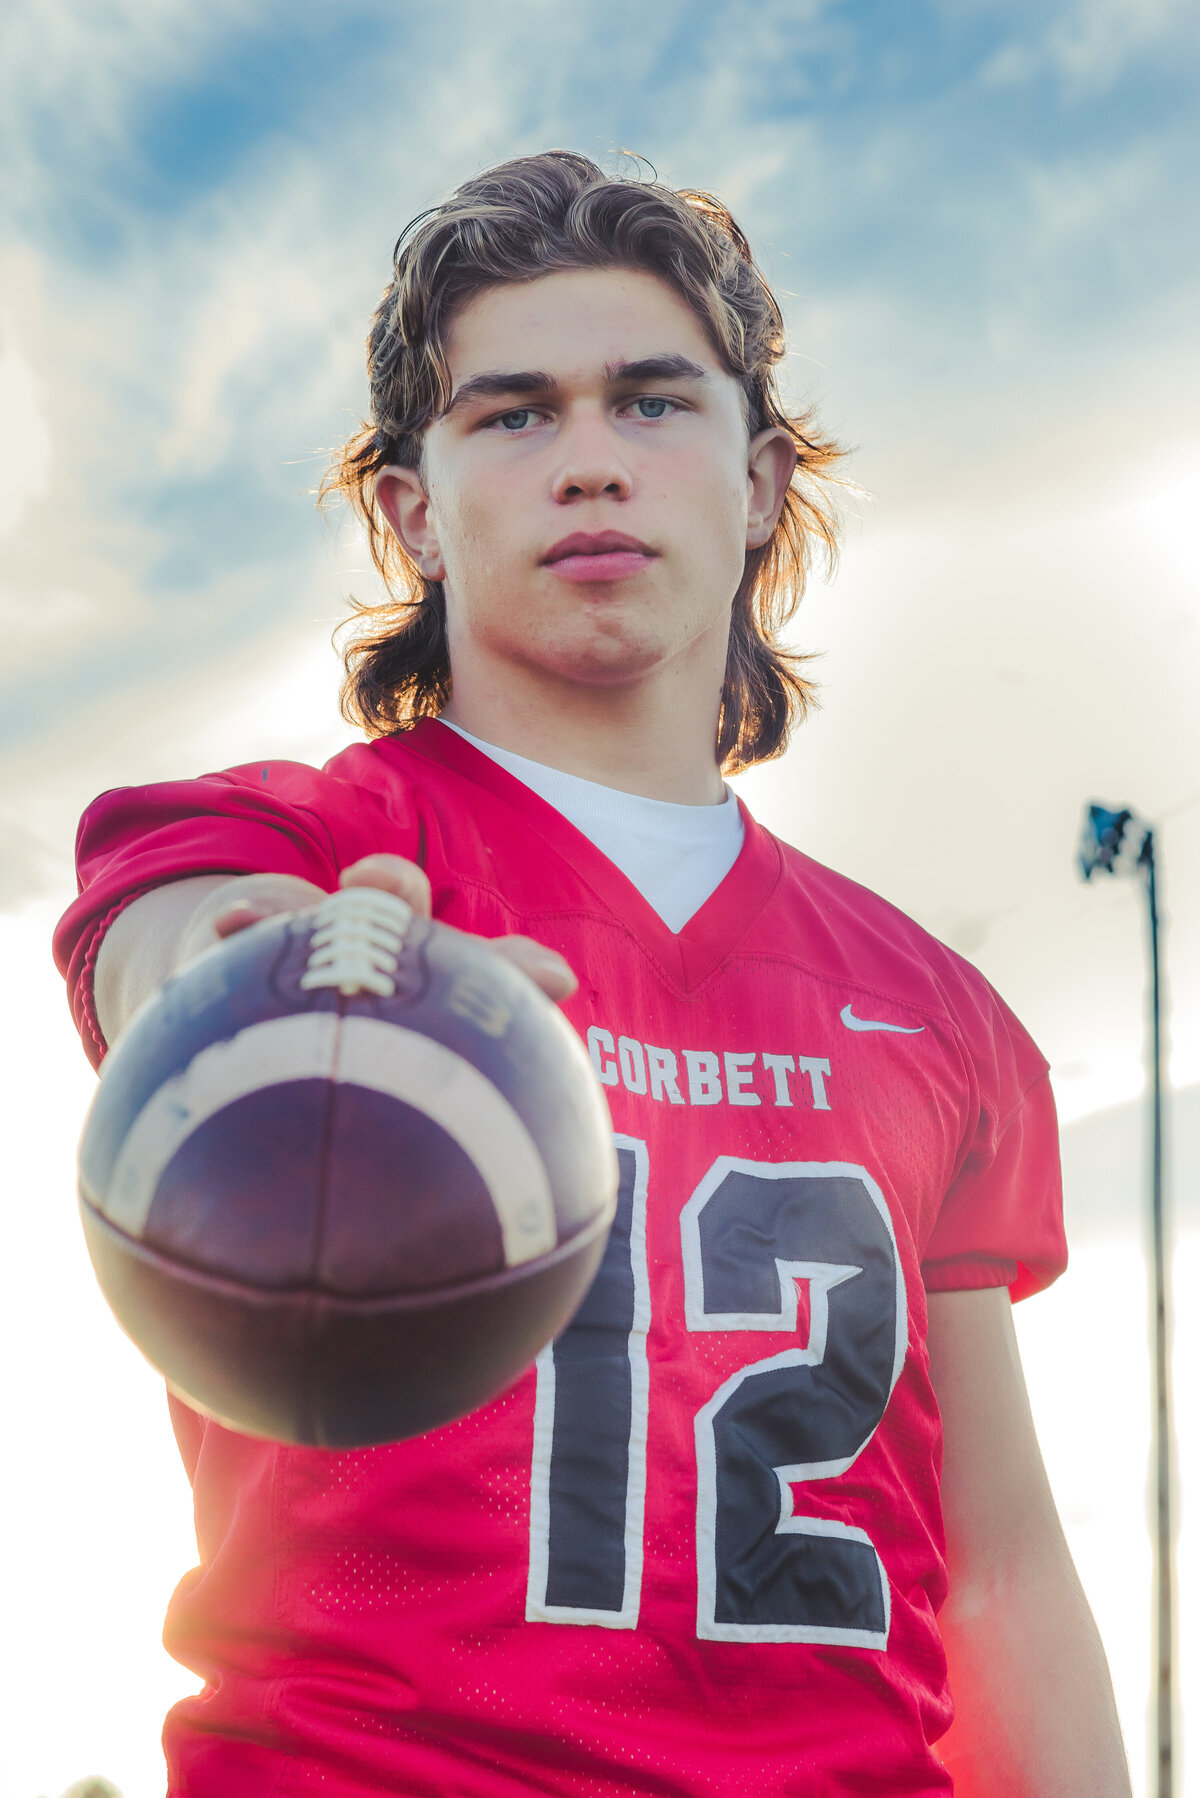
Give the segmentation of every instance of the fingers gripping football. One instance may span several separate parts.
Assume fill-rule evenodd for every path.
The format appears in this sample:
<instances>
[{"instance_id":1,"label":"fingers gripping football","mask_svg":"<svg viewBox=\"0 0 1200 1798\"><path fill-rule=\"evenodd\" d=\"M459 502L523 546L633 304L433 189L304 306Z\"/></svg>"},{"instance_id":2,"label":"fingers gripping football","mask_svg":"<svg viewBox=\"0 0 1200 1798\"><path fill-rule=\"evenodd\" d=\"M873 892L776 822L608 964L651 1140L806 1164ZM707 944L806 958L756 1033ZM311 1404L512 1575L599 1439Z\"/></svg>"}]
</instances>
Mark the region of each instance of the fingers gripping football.
<instances>
[{"instance_id":1,"label":"fingers gripping football","mask_svg":"<svg viewBox=\"0 0 1200 1798\"><path fill-rule=\"evenodd\" d=\"M491 946L496 953L513 963L535 982L548 997L560 1003L569 998L577 989L578 979L564 957L546 946L524 936L510 935L492 941Z\"/></svg>"},{"instance_id":2,"label":"fingers gripping football","mask_svg":"<svg viewBox=\"0 0 1200 1798\"><path fill-rule=\"evenodd\" d=\"M381 853L365 857L341 872L340 887L371 887L387 891L404 900L419 917L431 916L431 887L425 872L414 863L393 854ZM264 918L297 908L297 894L289 889L303 885L286 876L250 876L255 888L242 893L212 919L212 928L218 938L228 938ZM513 935L490 940L493 951L522 970L550 999L560 1002L572 996L578 981L566 960L554 950L523 936Z\"/></svg>"}]
</instances>

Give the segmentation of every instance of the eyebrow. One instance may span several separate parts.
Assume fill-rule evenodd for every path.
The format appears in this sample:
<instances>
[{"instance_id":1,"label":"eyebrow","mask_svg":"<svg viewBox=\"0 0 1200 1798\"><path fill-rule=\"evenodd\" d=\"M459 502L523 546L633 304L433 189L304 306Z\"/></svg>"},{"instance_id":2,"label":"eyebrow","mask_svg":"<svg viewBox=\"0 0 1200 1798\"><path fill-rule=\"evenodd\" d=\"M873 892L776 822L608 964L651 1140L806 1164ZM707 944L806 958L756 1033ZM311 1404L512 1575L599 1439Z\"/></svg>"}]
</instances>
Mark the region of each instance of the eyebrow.
<instances>
[{"instance_id":1,"label":"eyebrow","mask_svg":"<svg viewBox=\"0 0 1200 1798\"><path fill-rule=\"evenodd\" d=\"M455 392L442 416L478 399L509 395L534 396L556 391L558 383L551 374L538 370L512 371L492 370L482 372L467 379ZM612 387L625 386L653 381L686 379L708 381L708 372L689 358L675 353L664 353L629 362L609 363L604 366L605 384Z\"/></svg>"}]
</instances>

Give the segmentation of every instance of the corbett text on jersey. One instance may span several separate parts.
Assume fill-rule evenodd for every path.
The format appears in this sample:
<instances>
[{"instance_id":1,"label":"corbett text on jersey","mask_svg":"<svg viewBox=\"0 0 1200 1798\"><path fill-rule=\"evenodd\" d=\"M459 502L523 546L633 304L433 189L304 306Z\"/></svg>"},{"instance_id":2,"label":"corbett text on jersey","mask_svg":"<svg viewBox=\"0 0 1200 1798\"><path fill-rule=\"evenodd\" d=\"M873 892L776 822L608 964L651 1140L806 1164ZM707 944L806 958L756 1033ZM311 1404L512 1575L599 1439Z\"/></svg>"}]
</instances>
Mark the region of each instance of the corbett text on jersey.
<instances>
[{"instance_id":1,"label":"corbett text on jersey","mask_svg":"<svg viewBox=\"0 0 1200 1798\"><path fill-rule=\"evenodd\" d=\"M672 1104L758 1106L764 1104L785 1107L796 1105L822 1111L832 1110L829 1089L832 1073L829 1058L755 1051L674 1050L641 1042L593 1024L587 1031L587 1045L592 1065L601 1083Z\"/></svg>"}]
</instances>

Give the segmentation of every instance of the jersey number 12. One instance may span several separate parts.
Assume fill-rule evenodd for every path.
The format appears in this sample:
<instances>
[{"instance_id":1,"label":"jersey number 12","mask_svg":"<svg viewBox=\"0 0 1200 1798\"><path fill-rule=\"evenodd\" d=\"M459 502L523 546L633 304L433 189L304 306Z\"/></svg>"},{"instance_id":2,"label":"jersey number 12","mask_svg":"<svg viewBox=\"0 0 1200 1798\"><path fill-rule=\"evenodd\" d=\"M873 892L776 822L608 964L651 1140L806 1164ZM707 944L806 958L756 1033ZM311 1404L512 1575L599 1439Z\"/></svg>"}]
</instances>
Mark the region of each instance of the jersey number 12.
<instances>
[{"instance_id":1,"label":"jersey number 12","mask_svg":"<svg viewBox=\"0 0 1200 1798\"><path fill-rule=\"evenodd\" d=\"M833 1478L852 1466L881 1420L903 1363L907 1336L906 1297L891 1221L882 1193L864 1168L844 1163L762 1163L719 1156L680 1214L687 1330L798 1333L798 1279L808 1282L808 1342L745 1365L724 1381L696 1415L698 1636L722 1641L809 1642L886 1648L890 1613L888 1580L867 1531L850 1524L794 1514L794 1484ZM619 1135L620 1193L616 1219L597 1278L568 1329L538 1357L532 1477L528 1620L634 1628L640 1604L649 1386L646 1341L650 1318L645 1222L648 1157L644 1143Z\"/></svg>"}]
</instances>

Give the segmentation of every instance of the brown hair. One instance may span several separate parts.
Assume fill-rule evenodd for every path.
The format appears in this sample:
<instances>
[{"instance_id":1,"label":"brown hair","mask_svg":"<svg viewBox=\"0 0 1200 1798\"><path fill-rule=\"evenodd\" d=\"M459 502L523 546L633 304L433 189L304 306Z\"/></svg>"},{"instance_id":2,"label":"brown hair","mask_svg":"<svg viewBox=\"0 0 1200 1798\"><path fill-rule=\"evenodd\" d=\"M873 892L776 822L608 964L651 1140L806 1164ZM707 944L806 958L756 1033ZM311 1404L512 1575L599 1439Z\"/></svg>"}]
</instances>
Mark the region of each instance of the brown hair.
<instances>
[{"instance_id":1,"label":"brown hair","mask_svg":"<svg viewBox=\"0 0 1200 1798\"><path fill-rule=\"evenodd\" d=\"M806 658L778 641L802 594L814 544L835 560L838 525L830 494L830 469L843 452L818 434L811 414L790 416L781 404L773 371L785 352L781 312L735 219L714 196L648 181L611 177L580 153L552 150L504 163L463 183L448 200L413 219L394 247L393 275L374 316L368 339L371 420L350 438L321 485L320 500L340 492L365 524L370 551L390 596L377 606L351 601L362 628L344 647L343 715L372 735L392 734L443 708L451 691L443 584L426 578L389 529L374 500L374 480L387 465L419 467L424 432L451 398L445 348L451 320L482 290L567 269L620 267L649 272L671 285L690 305L746 396L750 437L771 426L786 429L797 447L798 466L770 540L749 552L734 602L716 749L718 763L730 773L783 752L791 726L812 702L814 687L799 671Z\"/></svg>"}]
</instances>

